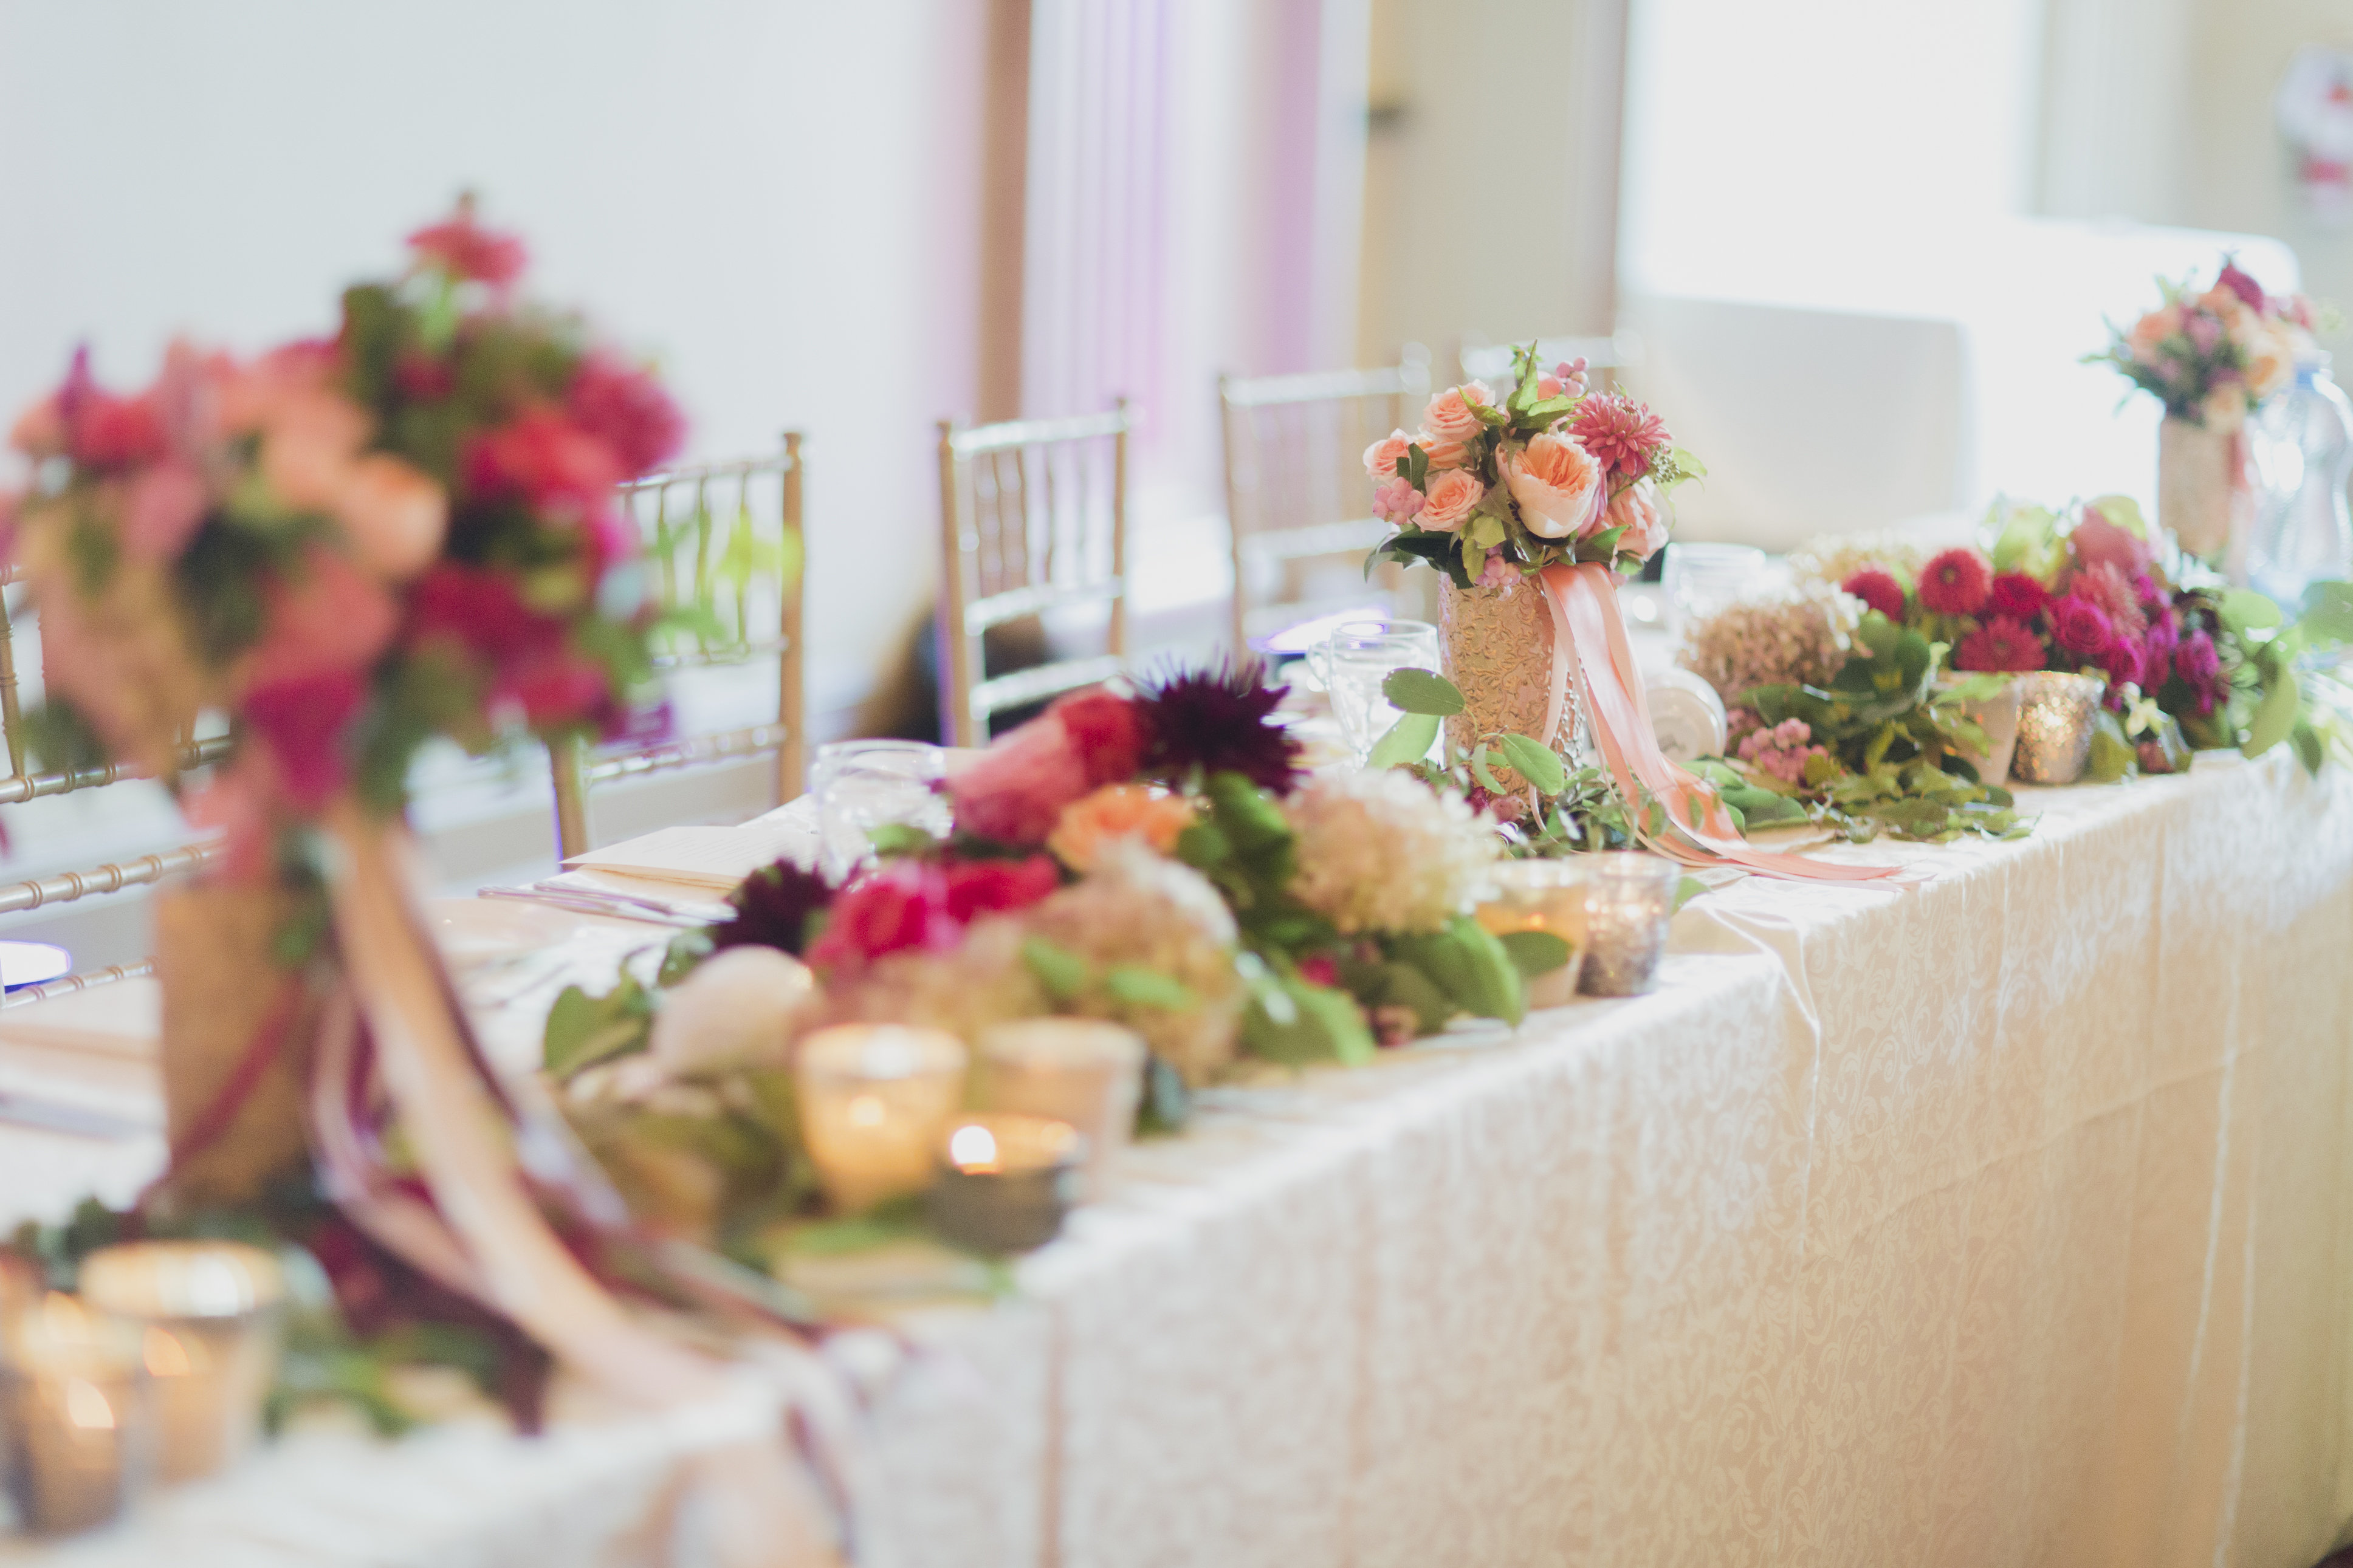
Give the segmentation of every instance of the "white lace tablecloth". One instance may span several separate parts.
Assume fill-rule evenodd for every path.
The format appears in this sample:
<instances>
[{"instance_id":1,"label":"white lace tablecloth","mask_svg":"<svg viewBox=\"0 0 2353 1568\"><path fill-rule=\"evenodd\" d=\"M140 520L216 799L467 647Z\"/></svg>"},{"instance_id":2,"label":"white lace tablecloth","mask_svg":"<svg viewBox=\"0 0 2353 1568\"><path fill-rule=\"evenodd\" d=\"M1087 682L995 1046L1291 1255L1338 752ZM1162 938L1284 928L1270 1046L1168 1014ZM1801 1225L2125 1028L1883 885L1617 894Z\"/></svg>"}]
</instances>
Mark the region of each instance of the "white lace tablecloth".
<instances>
[{"instance_id":1,"label":"white lace tablecloth","mask_svg":"<svg viewBox=\"0 0 2353 1568\"><path fill-rule=\"evenodd\" d=\"M1516 1035L1474 1033L1278 1088L1219 1092L1188 1135L1134 1151L1113 1194L1023 1268L1020 1300L910 1319L895 1352L870 1337L839 1358L864 1377L880 1499L861 1543L872 1563L987 1565L1604 1563L2310 1563L2353 1506L2353 778L2308 782L2284 755L2253 765L2209 757L2187 778L2027 795L2042 823L2024 842L1835 851L1913 864L1926 879L1908 892L1736 882L1686 909L1658 993L1535 1015ZM665 1561L644 1515L691 1442L621 1428L577 1442L624 1444L638 1491L581 1458L575 1487L549 1483L551 1446L470 1437L467 1486L512 1500L458 1533L443 1510L376 1512L337 1563L543 1563L531 1521L598 1519L605 1563ZM215 1488L257 1512L311 1496L301 1477L332 1472L395 1496L440 1473L437 1434L361 1456L295 1441ZM147 1526L55 1553L59 1562L285 1562L168 1499ZM119 1553L169 1538L170 1558Z\"/></svg>"}]
</instances>

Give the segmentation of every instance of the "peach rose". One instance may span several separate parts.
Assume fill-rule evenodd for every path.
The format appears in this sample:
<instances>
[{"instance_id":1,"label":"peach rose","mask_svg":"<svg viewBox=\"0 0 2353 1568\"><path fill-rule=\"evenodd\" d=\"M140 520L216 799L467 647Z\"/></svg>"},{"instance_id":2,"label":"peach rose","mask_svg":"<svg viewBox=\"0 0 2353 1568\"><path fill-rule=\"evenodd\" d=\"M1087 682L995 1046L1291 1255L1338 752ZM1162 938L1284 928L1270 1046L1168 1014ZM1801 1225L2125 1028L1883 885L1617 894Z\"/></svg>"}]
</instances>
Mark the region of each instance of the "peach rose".
<instances>
[{"instance_id":1,"label":"peach rose","mask_svg":"<svg viewBox=\"0 0 2353 1568\"><path fill-rule=\"evenodd\" d=\"M2248 389L2257 400L2267 398L2285 386L2295 376L2295 356L2293 347L2284 332L2268 328L2259 333L2246 347L2246 374Z\"/></svg>"},{"instance_id":2,"label":"peach rose","mask_svg":"<svg viewBox=\"0 0 2353 1568\"><path fill-rule=\"evenodd\" d=\"M2182 325L2182 313L2179 306L2169 304L2159 310L2144 314L2128 334L2127 345L2134 358L2144 363L2154 363L2158 357L2159 346L2166 339L2180 331Z\"/></svg>"},{"instance_id":3,"label":"peach rose","mask_svg":"<svg viewBox=\"0 0 2353 1568\"><path fill-rule=\"evenodd\" d=\"M67 434L56 395L46 396L24 409L12 426L7 445L17 452L37 459L61 455L67 448Z\"/></svg>"},{"instance_id":4,"label":"peach rose","mask_svg":"<svg viewBox=\"0 0 2353 1568\"><path fill-rule=\"evenodd\" d=\"M1466 468L1470 461L1469 446L1462 441L1436 441L1426 438L1421 442L1430 470Z\"/></svg>"},{"instance_id":5,"label":"peach rose","mask_svg":"<svg viewBox=\"0 0 2353 1568\"><path fill-rule=\"evenodd\" d=\"M264 584L264 630L261 638L240 657L232 681L240 691L281 682L304 680L330 671L364 669L384 651L396 629L398 612L386 591L337 552L314 543L306 550L300 570L292 575L273 577Z\"/></svg>"},{"instance_id":6,"label":"peach rose","mask_svg":"<svg viewBox=\"0 0 2353 1568\"><path fill-rule=\"evenodd\" d=\"M371 453L353 462L334 508L362 566L382 579L399 583L414 576L437 559L447 527L448 509L445 493L435 480L405 460L387 453Z\"/></svg>"},{"instance_id":7,"label":"peach rose","mask_svg":"<svg viewBox=\"0 0 2353 1568\"><path fill-rule=\"evenodd\" d=\"M1543 538L1562 539L1599 530L1604 506L1604 476L1599 464L1576 441L1567 436L1546 433L1532 437L1522 451L1506 457L1504 479L1528 531Z\"/></svg>"},{"instance_id":8,"label":"peach rose","mask_svg":"<svg viewBox=\"0 0 2353 1568\"><path fill-rule=\"evenodd\" d=\"M1472 410L1475 406L1493 406L1493 395L1483 384L1474 381L1432 396L1426 408L1423 419L1424 429L1441 441L1467 442L1481 431L1481 421Z\"/></svg>"},{"instance_id":9,"label":"peach rose","mask_svg":"<svg viewBox=\"0 0 2353 1568\"><path fill-rule=\"evenodd\" d=\"M1458 530L1485 492L1485 487L1466 469L1453 468L1430 475L1424 503L1415 521L1425 530L1451 531Z\"/></svg>"},{"instance_id":10,"label":"peach rose","mask_svg":"<svg viewBox=\"0 0 2353 1568\"><path fill-rule=\"evenodd\" d=\"M1082 872L1091 869L1105 843L1119 837L1140 837L1157 854L1172 853L1179 837L1194 820L1194 806L1184 797L1140 784L1106 784L1062 808L1046 847L1070 868Z\"/></svg>"},{"instance_id":11,"label":"peach rose","mask_svg":"<svg viewBox=\"0 0 2353 1568\"><path fill-rule=\"evenodd\" d=\"M322 390L289 396L269 415L260 454L263 475L271 490L289 507L304 511L329 511L347 482L351 464L369 435L369 419L363 410L338 395Z\"/></svg>"},{"instance_id":12,"label":"peach rose","mask_svg":"<svg viewBox=\"0 0 2353 1568\"><path fill-rule=\"evenodd\" d=\"M1400 429L1391 431L1391 435L1374 443L1366 448L1364 457L1368 476L1377 483L1397 476L1397 463L1406 457L1413 438Z\"/></svg>"},{"instance_id":13,"label":"peach rose","mask_svg":"<svg viewBox=\"0 0 2353 1568\"><path fill-rule=\"evenodd\" d=\"M1633 554L1647 559L1667 542L1670 525L1655 486L1646 480L1627 488L1609 501L1603 521L1603 528L1624 527L1617 547L1620 552Z\"/></svg>"}]
</instances>

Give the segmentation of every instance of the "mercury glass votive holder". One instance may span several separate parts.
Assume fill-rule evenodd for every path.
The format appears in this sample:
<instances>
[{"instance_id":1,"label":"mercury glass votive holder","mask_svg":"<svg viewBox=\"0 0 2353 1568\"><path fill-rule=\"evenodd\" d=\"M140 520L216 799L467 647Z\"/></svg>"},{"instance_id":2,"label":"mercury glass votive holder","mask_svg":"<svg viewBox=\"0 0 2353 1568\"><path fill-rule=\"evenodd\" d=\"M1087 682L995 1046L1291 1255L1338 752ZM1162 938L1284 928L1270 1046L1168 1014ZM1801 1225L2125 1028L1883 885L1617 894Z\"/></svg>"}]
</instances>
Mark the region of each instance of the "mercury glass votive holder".
<instances>
[{"instance_id":1,"label":"mercury glass votive holder","mask_svg":"<svg viewBox=\"0 0 2353 1568\"><path fill-rule=\"evenodd\" d=\"M2100 677L2052 671L2021 674L2015 682L2020 700L2016 746L2010 763L2010 776L2025 783L2065 785L2077 782L2087 762L2105 683Z\"/></svg>"},{"instance_id":2,"label":"mercury glass votive holder","mask_svg":"<svg viewBox=\"0 0 2353 1568\"><path fill-rule=\"evenodd\" d=\"M154 1394L158 1478L167 1484L209 1475L231 1467L251 1450L258 1437L264 1405L278 1368L285 1294L284 1279L276 1258L261 1248L226 1240L142 1241L100 1249L83 1260L79 1279L84 1306L135 1332Z\"/></svg>"},{"instance_id":3,"label":"mercury glass votive holder","mask_svg":"<svg viewBox=\"0 0 2353 1568\"><path fill-rule=\"evenodd\" d=\"M120 1518L134 1505L151 1479L153 1445L151 1390L136 1331L89 1310L75 1297L53 1292L16 1318L0 1349L0 1479L23 1530L37 1535L65 1534L94 1528Z\"/></svg>"},{"instance_id":4,"label":"mercury glass votive holder","mask_svg":"<svg viewBox=\"0 0 2353 1568\"><path fill-rule=\"evenodd\" d=\"M800 1043L795 1062L803 1138L831 1206L839 1213L858 1215L892 1197L922 1191L932 1180L940 1136L963 1101L968 1052L959 1039L940 1030L886 1024L847 1024L815 1031Z\"/></svg>"},{"instance_id":5,"label":"mercury glass votive holder","mask_svg":"<svg viewBox=\"0 0 2353 1568\"><path fill-rule=\"evenodd\" d=\"M987 1110L1043 1117L1069 1124L1086 1141L1083 1196L1100 1197L1111 1162L1129 1141L1139 1102L1147 1052L1143 1039L1131 1029L1108 1021L1069 1017L1043 1017L1006 1023L985 1031L978 1040L980 1101Z\"/></svg>"},{"instance_id":6,"label":"mercury glass votive holder","mask_svg":"<svg viewBox=\"0 0 2353 1568\"><path fill-rule=\"evenodd\" d=\"M1489 894L1476 908L1475 918L1483 928L1501 938L1518 932L1541 932L1559 939L1569 950L1566 964L1525 980L1525 998L1530 1008L1565 1005L1576 996L1588 947L1586 856L1554 858L1514 860L1497 865L1491 875Z\"/></svg>"},{"instance_id":7,"label":"mercury glass votive holder","mask_svg":"<svg viewBox=\"0 0 2353 1568\"><path fill-rule=\"evenodd\" d=\"M1680 867L1666 858L1640 852L1607 852L1584 857L1587 942L1578 989L1587 996L1617 997L1639 994L1650 989L1665 947Z\"/></svg>"},{"instance_id":8,"label":"mercury glass votive holder","mask_svg":"<svg viewBox=\"0 0 2353 1568\"><path fill-rule=\"evenodd\" d=\"M1086 1140L1069 1123L1049 1118L1001 1112L981 1112L956 1118L941 1142L938 1176L928 1195L928 1211L934 1226L951 1243L979 1252L997 1254L1031 1249L1053 1238L1080 1194Z\"/></svg>"}]
</instances>

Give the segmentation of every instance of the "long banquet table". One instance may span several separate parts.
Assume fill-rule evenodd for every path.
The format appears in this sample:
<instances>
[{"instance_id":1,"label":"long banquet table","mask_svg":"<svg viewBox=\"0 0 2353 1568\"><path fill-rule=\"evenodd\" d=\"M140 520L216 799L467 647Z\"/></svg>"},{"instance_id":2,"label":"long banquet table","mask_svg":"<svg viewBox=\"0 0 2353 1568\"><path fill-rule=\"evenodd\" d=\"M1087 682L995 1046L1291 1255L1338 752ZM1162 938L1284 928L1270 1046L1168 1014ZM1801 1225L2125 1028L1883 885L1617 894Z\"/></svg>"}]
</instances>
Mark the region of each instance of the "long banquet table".
<instances>
[{"instance_id":1,"label":"long banquet table","mask_svg":"<svg viewBox=\"0 0 2353 1568\"><path fill-rule=\"evenodd\" d=\"M2021 795L2042 819L2025 841L1832 849L1833 856L1905 863L1918 879L1901 891L1736 881L1688 906L1655 994L1535 1014L1517 1032L1467 1030L1361 1068L1214 1093L1187 1135L1133 1150L1110 1196L1021 1268L1019 1298L990 1309L930 1310L832 1348L866 1394L864 1562L951 1565L1603 1563L2311 1563L2353 1509L2353 779L2308 780L2286 758L2203 757L2187 777ZM385 1447L298 1437L228 1479L164 1497L140 1525L46 1552L57 1563L174 1562L540 1563L554 1525L603 1541L604 1562L659 1562L670 1480L711 1435L686 1418L568 1426L537 1444L454 1427ZM29 1182L52 1139L0 1131L0 1184Z\"/></svg>"}]
</instances>

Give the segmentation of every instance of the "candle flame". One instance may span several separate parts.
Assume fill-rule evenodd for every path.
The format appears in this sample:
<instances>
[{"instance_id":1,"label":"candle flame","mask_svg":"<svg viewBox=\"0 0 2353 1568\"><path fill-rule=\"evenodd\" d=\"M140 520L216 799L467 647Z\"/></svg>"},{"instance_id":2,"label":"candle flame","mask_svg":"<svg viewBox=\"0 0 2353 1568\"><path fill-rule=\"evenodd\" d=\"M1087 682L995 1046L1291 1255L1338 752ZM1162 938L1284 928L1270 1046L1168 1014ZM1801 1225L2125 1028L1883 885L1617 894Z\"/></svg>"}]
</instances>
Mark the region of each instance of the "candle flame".
<instances>
[{"instance_id":1,"label":"candle flame","mask_svg":"<svg viewBox=\"0 0 2353 1568\"><path fill-rule=\"evenodd\" d=\"M79 1378L66 1380L65 1390L67 1415L73 1426L86 1429L112 1429L116 1425L114 1414L105 1395L90 1382Z\"/></svg>"},{"instance_id":2,"label":"candle flame","mask_svg":"<svg viewBox=\"0 0 2353 1568\"><path fill-rule=\"evenodd\" d=\"M151 1374L159 1378L187 1376L194 1370L186 1349L175 1336L160 1329L149 1326L144 1332L142 1346L144 1362Z\"/></svg>"},{"instance_id":3,"label":"candle flame","mask_svg":"<svg viewBox=\"0 0 2353 1568\"><path fill-rule=\"evenodd\" d=\"M852 1125L862 1127L878 1127L886 1120L886 1108L879 1097L870 1094L860 1094L851 1099L847 1108L847 1118Z\"/></svg>"},{"instance_id":4,"label":"candle flame","mask_svg":"<svg viewBox=\"0 0 2353 1568\"><path fill-rule=\"evenodd\" d=\"M961 1170L978 1173L995 1173L998 1168L998 1152L996 1139L987 1127L977 1124L968 1124L957 1129L951 1136L949 1149L950 1160Z\"/></svg>"}]
</instances>

